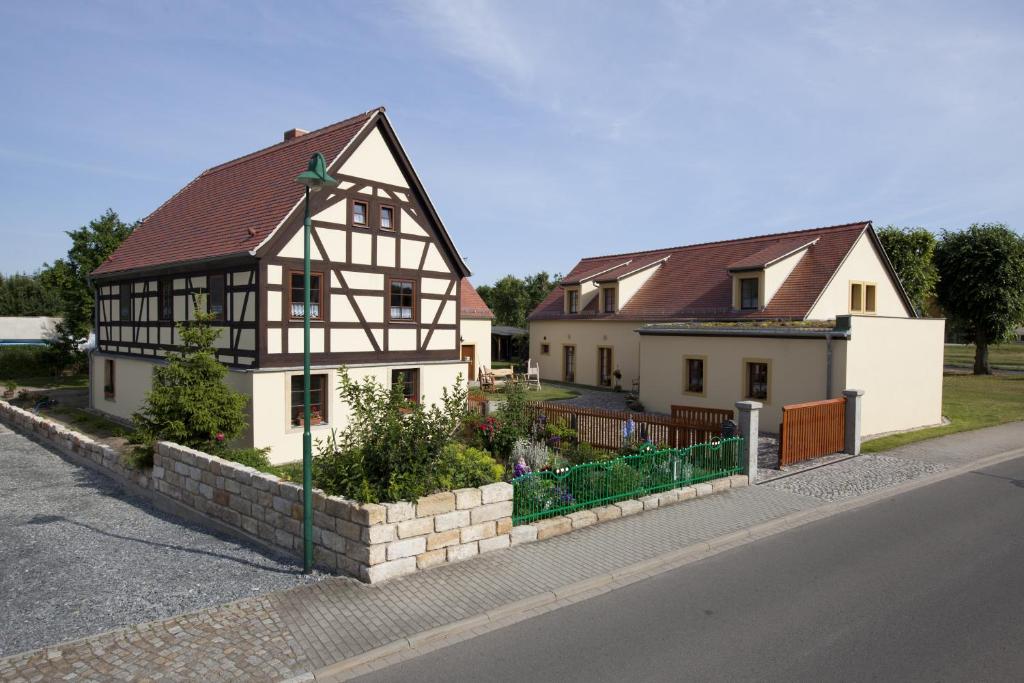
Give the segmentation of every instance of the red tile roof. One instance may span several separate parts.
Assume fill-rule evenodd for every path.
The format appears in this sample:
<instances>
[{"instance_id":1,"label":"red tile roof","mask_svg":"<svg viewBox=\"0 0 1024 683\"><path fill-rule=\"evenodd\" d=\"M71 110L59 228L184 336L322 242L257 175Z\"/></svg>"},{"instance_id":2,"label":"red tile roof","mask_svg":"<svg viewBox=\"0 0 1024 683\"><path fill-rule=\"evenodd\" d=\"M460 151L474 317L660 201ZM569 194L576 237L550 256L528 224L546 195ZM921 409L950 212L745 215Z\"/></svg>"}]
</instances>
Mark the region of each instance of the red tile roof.
<instances>
[{"instance_id":1,"label":"red tile roof","mask_svg":"<svg viewBox=\"0 0 1024 683\"><path fill-rule=\"evenodd\" d=\"M379 110L375 109L206 170L147 217L125 241L92 275L101 275L156 266L244 254L255 249L279 224L303 195L303 188L293 180L305 168L311 155L319 151L331 162Z\"/></svg>"},{"instance_id":2,"label":"red tile roof","mask_svg":"<svg viewBox=\"0 0 1024 683\"><path fill-rule=\"evenodd\" d=\"M648 261L668 257L633 297L615 314L598 313L597 297L593 297L580 314L570 315L563 313L563 288L556 288L531 314L528 320L596 318L644 321L675 321L709 319L768 318L804 318L860 235L871 226L869 221L850 224L641 252L584 258L570 271L562 282L569 283L578 282L581 274L592 274L606 268L619 267L625 260ZM758 261L770 261L812 241L814 242L764 310L739 312L732 308L732 277L729 271L730 266Z\"/></svg>"},{"instance_id":3,"label":"red tile roof","mask_svg":"<svg viewBox=\"0 0 1024 683\"><path fill-rule=\"evenodd\" d=\"M461 317L465 319L494 319L494 315L485 302L470 282L468 278L462 278L460 285L461 293L461 303L460 307Z\"/></svg>"},{"instance_id":4,"label":"red tile roof","mask_svg":"<svg viewBox=\"0 0 1024 683\"><path fill-rule=\"evenodd\" d=\"M805 235L797 238L779 239L769 244L759 251L730 265L729 269L735 271L757 269L763 268L807 246L816 240L808 240Z\"/></svg>"}]
</instances>

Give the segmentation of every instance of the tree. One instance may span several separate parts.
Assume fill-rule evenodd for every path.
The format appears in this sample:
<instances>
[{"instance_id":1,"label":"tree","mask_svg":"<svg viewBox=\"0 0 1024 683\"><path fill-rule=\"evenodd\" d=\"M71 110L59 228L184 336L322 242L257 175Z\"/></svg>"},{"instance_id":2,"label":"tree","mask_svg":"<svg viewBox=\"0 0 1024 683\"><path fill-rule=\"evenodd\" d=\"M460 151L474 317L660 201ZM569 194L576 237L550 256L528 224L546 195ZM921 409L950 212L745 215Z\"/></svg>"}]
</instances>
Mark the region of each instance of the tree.
<instances>
[{"instance_id":1,"label":"tree","mask_svg":"<svg viewBox=\"0 0 1024 683\"><path fill-rule=\"evenodd\" d=\"M935 252L935 261L938 271L937 297L940 304L954 323L974 338L976 346L974 374L991 374L988 356L988 345L1005 340L1012 330L1024 321L1024 239L1003 224L975 224L963 232L944 232Z\"/></svg>"},{"instance_id":2,"label":"tree","mask_svg":"<svg viewBox=\"0 0 1024 683\"><path fill-rule=\"evenodd\" d=\"M149 447L157 440L168 440L189 447L215 454L226 453L228 443L248 427L245 412L248 397L229 388L224 382L228 369L217 360L214 344L219 332L209 324L214 317L197 304L193 320L179 323L178 328L182 349L168 354L166 365L154 367L152 387L142 408L132 416L136 430L135 441Z\"/></svg>"},{"instance_id":3,"label":"tree","mask_svg":"<svg viewBox=\"0 0 1024 683\"><path fill-rule=\"evenodd\" d=\"M525 327L527 317L550 293L561 279L559 275L551 276L545 271L521 278L508 274L493 285L478 286L477 291L494 313L496 324L520 327Z\"/></svg>"},{"instance_id":4,"label":"tree","mask_svg":"<svg viewBox=\"0 0 1024 683\"><path fill-rule=\"evenodd\" d=\"M893 226L888 226L878 231L878 236L903 285L913 305L919 314L923 312L929 299L934 295L939 273L933 260L937 241L933 233L924 228L900 228Z\"/></svg>"},{"instance_id":5,"label":"tree","mask_svg":"<svg viewBox=\"0 0 1024 683\"><path fill-rule=\"evenodd\" d=\"M46 266L40 275L41 281L56 292L60 296L63 320L57 327L57 337L55 348L70 356L65 362L71 363L77 353L77 345L86 338L92 328L95 300L88 279L91 272L101 265L128 236L137 225L124 223L115 211L108 209L105 213L85 226L65 233L73 240L65 258L59 259L51 266Z\"/></svg>"},{"instance_id":6,"label":"tree","mask_svg":"<svg viewBox=\"0 0 1024 683\"><path fill-rule=\"evenodd\" d=\"M7 276L0 275L0 316L60 316L62 303L58 293L48 286L41 271L32 275L17 273Z\"/></svg>"}]
</instances>

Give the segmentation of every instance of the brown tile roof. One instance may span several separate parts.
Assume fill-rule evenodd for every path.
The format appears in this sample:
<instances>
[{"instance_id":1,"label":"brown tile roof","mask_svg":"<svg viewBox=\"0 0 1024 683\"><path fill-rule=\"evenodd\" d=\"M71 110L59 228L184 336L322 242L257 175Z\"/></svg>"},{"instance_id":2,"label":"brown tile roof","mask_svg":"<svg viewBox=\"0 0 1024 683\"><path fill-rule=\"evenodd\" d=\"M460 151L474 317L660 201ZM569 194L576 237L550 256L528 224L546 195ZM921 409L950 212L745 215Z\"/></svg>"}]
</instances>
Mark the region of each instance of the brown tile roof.
<instances>
[{"instance_id":1,"label":"brown tile roof","mask_svg":"<svg viewBox=\"0 0 1024 683\"><path fill-rule=\"evenodd\" d=\"M465 319L494 319L494 315L485 302L470 282L468 278L462 278L460 285L461 293L461 300L460 309L461 317Z\"/></svg>"},{"instance_id":2,"label":"brown tile roof","mask_svg":"<svg viewBox=\"0 0 1024 683\"><path fill-rule=\"evenodd\" d=\"M372 110L206 170L149 215L129 237L92 275L100 275L163 265L237 255L252 251L274 230L303 195L303 188L293 180L302 171L313 153L321 151L329 164L356 135L367 121L380 110Z\"/></svg>"},{"instance_id":3,"label":"brown tile roof","mask_svg":"<svg viewBox=\"0 0 1024 683\"><path fill-rule=\"evenodd\" d=\"M646 321L674 321L712 319L769 318L805 318L817 298L858 238L872 224L865 222L641 252L585 258L572 269L563 282L579 282L580 275L598 272L605 268L618 267L626 260L668 258L618 313L606 314L597 311L597 297L593 297L580 314L568 315L563 312L563 289L557 287L529 316L530 320L595 318ZM732 281L729 267L754 261L769 261L812 241L804 256L764 310L740 312L732 309Z\"/></svg>"},{"instance_id":4,"label":"brown tile roof","mask_svg":"<svg viewBox=\"0 0 1024 683\"><path fill-rule=\"evenodd\" d=\"M769 244L759 251L736 262L729 265L729 270L737 271L763 268L782 258L791 254L815 241L803 237L777 240Z\"/></svg>"}]
</instances>

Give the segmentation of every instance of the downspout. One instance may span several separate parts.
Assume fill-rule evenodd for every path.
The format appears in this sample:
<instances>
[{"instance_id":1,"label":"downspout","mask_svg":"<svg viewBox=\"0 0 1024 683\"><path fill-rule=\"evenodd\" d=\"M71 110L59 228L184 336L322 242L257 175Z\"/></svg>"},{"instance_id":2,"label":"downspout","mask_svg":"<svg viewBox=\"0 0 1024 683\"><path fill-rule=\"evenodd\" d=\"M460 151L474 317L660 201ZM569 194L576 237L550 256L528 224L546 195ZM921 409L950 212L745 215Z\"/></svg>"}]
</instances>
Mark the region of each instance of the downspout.
<instances>
[{"instance_id":1,"label":"downspout","mask_svg":"<svg viewBox=\"0 0 1024 683\"><path fill-rule=\"evenodd\" d=\"M827 332L826 337L826 399L830 399L832 394L832 377L833 365L832 332Z\"/></svg>"}]
</instances>

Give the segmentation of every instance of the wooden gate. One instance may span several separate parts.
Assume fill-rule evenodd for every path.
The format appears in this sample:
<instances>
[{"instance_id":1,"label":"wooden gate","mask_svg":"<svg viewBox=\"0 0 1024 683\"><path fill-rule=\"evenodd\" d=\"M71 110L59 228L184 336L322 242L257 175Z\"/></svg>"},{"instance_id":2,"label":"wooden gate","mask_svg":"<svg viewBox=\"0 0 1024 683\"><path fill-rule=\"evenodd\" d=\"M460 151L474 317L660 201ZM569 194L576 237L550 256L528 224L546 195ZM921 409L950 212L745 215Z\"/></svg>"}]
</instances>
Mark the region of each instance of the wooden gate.
<instances>
[{"instance_id":1,"label":"wooden gate","mask_svg":"<svg viewBox=\"0 0 1024 683\"><path fill-rule=\"evenodd\" d=\"M779 467L834 453L843 451L845 447L845 397L827 400L783 406L783 421L780 426L779 443Z\"/></svg>"}]
</instances>

